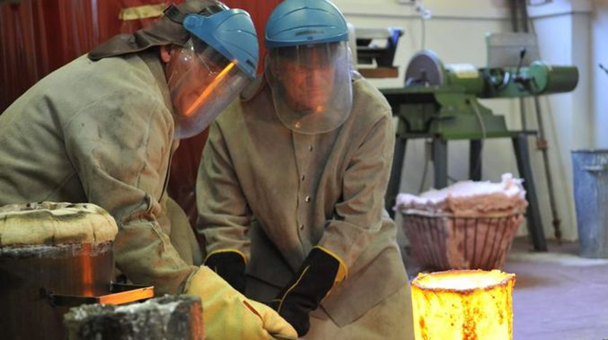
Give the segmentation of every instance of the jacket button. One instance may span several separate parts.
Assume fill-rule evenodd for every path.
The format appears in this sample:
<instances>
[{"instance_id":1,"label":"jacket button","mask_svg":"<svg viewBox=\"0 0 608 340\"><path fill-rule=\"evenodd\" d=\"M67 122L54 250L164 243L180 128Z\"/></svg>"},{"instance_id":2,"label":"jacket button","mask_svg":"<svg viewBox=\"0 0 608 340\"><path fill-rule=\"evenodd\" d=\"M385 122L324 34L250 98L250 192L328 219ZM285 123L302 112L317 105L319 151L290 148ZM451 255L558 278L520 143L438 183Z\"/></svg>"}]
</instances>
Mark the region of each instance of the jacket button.
<instances>
[{"instance_id":1,"label":"jacket button","mask_svg":"<svg viewBox=\"0 0 608 340\"><path fill-rule=\"evenodd\" d=\"M303 175L301 177L301 181L305 181L305 177L307 176Z\"/></svg>"},{"instance_id":2,"label":"jacket button","mask_svg":"<svg viewBox=\"0 0 608 340\"><path fill-rule=\"evenodd\" d=\"M306 196L305 198L305 202L310 203L312 200L310 196Z\"/></svg>"},{"instance_id":3,"label":"jacket button","mask_svg":"<svg viewBox=\"0 0 608 340\"><path fill-rule=\"evenodd\" d=\"M304 225L302 223L299 227L300 230L303 230L304 229Z\"/></svg>"},{"instance_id":4,"label":"jacket button","mask_svg":"<svg viewBox=\"0 0 608 340\"><path fill-rule=\"evenodd\" d=\"M311 144L309 147L309 151L312 152L314 148L313 147Z\"/></svg>"}]
</instances>

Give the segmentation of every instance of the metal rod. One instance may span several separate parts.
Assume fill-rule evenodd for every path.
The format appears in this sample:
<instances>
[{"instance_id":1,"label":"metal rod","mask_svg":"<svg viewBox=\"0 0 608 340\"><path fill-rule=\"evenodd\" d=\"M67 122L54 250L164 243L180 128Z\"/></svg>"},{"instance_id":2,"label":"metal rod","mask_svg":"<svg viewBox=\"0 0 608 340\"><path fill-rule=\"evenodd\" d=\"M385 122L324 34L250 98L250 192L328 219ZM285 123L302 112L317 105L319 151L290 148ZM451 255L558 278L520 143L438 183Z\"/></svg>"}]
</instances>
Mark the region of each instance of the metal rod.
<instances>
[{"instance_id":1,"label":"metal rod","mask_svg":"<svg viewBox=\"0 0 608 340\"><path fill-rule=\"evenodd\" d=\"M496 244L496 238L498 234L499 230L498 226L501 219L495 218L496 224L492 229L494 233L492 241L492 245L490 249L490 254L489 252L486 268L489 268L490 266L495 267L496 262L497 261L493 258L500 252L494 249L496 248L494 247L499 248Z\"/></svg>"},{"instance_id":2,"label":"metal rod","mask_svg":"<svg viewBox=\"0 0 608 340\"><path fill-rule=\"evenodd\" d=\"M534 96L535 109L539 131L538 130L537 146L541 151L543 159L549 194L549 198L552 217L552 222L554 230L554 234L559 244L561 244L561 239L562 235L561 230L561 220L558 213L555 198L552 175L548 155L548 144L545 138L545 130L543 120L542 113L538 96Z\"/></svg>"},{"instance_id":3,"label":"metal rod","mask_svg":"<svg viewBox=\"0 0 608 340\"><path fill-rule=\"evenodd\" d=\"M519 98L520 109L520 113L522 128L522 130L527 130L527 126L526 111L524 98Z\"/></svg>"},{"instance_id":4,"label":"metal rod","mask_svg":"<svg viewBox=\"0 0 608 340\"><path fill-rule=\"evenodd\" d=\"M523 32L527 33L529 32L528 19L528 15L526 3L526 0L519 0L519 7L521 11L521 23Z\"/></svg>"},{"instance_id":5,"label":"metal rod","mask_svg":"<svg viewBox=\"0 0 608 340\"><path fill-rule=\"evenodd\" d=\"M547 251L547 247L542 224L541 219L538 199L536 195L536 191L530 163L530 158L527 138L526 134L522 133L512 139L516 157L519 173L524 179L523 185L526 192L526 199L529 203L526 215L527 215L529 236L531 238L535 251Z\"/></svg>"},{"instance_id":6,"label":"metal rod","mask_svg":"<svg viewBox=\"0 0 608 340\"><path fill-rule=\"evenodd\" d=\"M504 244L504 240L506 233L509 221L508 219L503 219L503 226L502 231L498 245L499 244L500 245ZM498 265L501 261L501 257L507 255L508 251L508 250L504 253L501 254L500 249L497 250L495 260L494 262L495 266L499 266Z\"/></svg>"},{"instance_id":7,"label":"metal rod","mask_svg":"<svg viewBox=\"0 0 608 340\"><path fill-rule=\"evenodd\" d=\"M511 19L513 31L516 32L520 31L519 30L517 10L518 6L517 1L519 0L510 0Z\"/></svg>"},{"instance_id":8,"label":"metal rod","mask_svg":"<svg viewBox=\"0 0 608 340\"><path fill-rule=\"evenodd\" d=\"M477 256L477 240L478 228L478 224L480 219L475 219L474 222L473 242L473 254L471 260L469 264L471 267L475 265Z\"/></svg>"},{"instance_id":9,"label":"metal rod","mask_svg":"<svg viewBox=\"0 0 608 340\"><path fill-rule=\"evenodd\" d=\"M434 185L435 189L441 189L447 187L448 181L447 147L447 140L444 140L440 137L433 137L433 151L434 173Z\"/></svg>"},{"instance_id":10,"label":"metal rod","mask_svg":"<svg viewBox=\"0 0 608 340\"><path fill-rule=\"evenodd\" d=\"M470 140L469 161L469 178L474 181L480 181L482 177L482 154L483 140Z\"/></svg>"},{"instance_id":11,"label":"metal rod","mask_svg":"<svg viewBox=\"0 0 608 340\"><path fill-rule=\"evenodd\" d=\"M537 149L541 150L544 166L549 198L551 212L552 214L552 223L555 236L560 245L562 236L561 229L561 220L558 213L554 190L553 181L548 155L548 144L545 138L545 132L541 109L538 96L533 96L538 129L537 142ZM521 24L523 32L529 33L529 23L527 9L525 0L513 0L512 5L516 6L515 13L519 9L521 12L522 19ZM522 119L522 125L525 131L526 127L526 121L525 117L526 113L523 97L520 101L520 112ZM518 31L516 27L514 27L516 33Z\"/></svg>"},{"instance_id":12,"label":"metal rod","mask_svg":"<svg viewBox=\"0 0 608 340\"><path fill-rule=\"evenodd\" d=\"M486 219L482 219L482 221L485 221L486 227L486 231L484 240L482 244L482 246L481 253L479 258L478 265L479 267L483 266L482 261L484 258L485 251L488 247L487 246L488 240L488 236L490 232L490 230L494 230L491 228L490 221L492 221L492 218L484 218ZM489 258L489 253L488 256Z\"/></svg>"}]
</instances>

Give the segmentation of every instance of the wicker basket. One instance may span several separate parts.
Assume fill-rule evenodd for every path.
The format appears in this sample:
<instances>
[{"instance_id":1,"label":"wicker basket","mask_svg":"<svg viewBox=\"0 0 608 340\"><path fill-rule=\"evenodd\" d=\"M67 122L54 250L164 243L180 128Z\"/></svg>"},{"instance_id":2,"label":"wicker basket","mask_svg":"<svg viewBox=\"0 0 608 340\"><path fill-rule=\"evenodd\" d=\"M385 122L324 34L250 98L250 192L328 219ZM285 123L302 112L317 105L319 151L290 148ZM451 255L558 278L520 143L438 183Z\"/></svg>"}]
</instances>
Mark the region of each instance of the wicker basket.
<instances>
[{"instance_id":1,"label":"wicker basket","mask_svg":"<svg viewBox=\"0 0 608 340\"><path fill-rule=\"evenodd\" d=\"M430 213L425 211L411 209L402 211L404 231L410 242L412 254L420 266L426 270L475 269L502 269L505 259L517 230L524 218L522 214L471 216L457 216L445 214Z\"/></svg>"}]
</instances>

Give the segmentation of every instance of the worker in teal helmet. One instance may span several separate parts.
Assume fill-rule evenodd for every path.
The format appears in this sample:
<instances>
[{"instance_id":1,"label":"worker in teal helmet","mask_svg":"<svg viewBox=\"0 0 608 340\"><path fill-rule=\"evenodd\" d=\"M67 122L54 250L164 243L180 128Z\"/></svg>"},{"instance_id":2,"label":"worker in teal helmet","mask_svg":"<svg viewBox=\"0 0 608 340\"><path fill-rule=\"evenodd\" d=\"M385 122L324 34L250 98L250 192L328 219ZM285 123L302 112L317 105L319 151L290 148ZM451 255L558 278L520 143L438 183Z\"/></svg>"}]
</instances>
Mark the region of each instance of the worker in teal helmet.
<instances>
[{"instance_id":1,"label":"worker in teal helmet","mask_svg":"<svg viewBox=\"0 0 608 340\"><path fill-rule=\"evenodd\" d=\"M41 201L88 202L97 204L111 213L120 228L113 247L117 269L134 284L154 285L156 294L193 294L202 298L205 339L273 339L277 336L296 336L294 329L269 307L244 297L228 284L209 267L203 266L199 248L185 214L165 192L171 157L181 139L201 133L255 76L258 62L257 36L251 18L243 10L231 9L216 1L196 0L167 8L162 18L152 25L134 33L117 36L41 80L13 103L0 117L0 205Z\"/></svg>"},{"instance_id":2,"label":"worker in teal helmet","mask_svg":"<svg viewBox=\"0 0 608 340\"><path fill-rule=\"evenodd\" d=\"M396 226L384 209L384 199L393 155L394 133L391 108L379 91L352 69L347 41L348 35L344 15L327 0L286 0L276 7L268 21L265 32L265 43L268 50L263 77L259 77L212 125L197 179L197 203L199 218L196 229L204 238L205 262L248 297L271 305L296 329L300 337L306 339L414 339L409 283L396 240Z\"/></svg>"},{"instance_id":3,"label":"worker in teal helmet","mask_svg":"<svg viewBox=\"0 0 608 340\"><path fill-rule=\"evenodd\" d=\"M278 117L286 126L298 133L317 134L334 130L346 120L352 108L352 92L350 62L350 53L348 47L348 34L345 19L332 3L319 1L287 1L284 5L277 8L271 16L266 27L265 43L269 53L266 66L268 79L271 86L274 103Z\"/></svg>"}]
</instances>

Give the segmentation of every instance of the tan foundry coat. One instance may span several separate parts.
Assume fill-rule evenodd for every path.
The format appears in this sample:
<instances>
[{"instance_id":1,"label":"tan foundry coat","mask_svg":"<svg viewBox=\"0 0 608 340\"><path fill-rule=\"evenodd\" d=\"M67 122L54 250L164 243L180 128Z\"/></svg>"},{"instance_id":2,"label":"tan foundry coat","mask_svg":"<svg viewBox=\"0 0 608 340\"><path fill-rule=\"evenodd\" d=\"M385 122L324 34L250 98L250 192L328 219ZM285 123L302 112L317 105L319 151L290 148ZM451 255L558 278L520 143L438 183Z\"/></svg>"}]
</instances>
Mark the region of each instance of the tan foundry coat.
<instances>
[{"instance_id":1,"label":"tan foundry coat","mask_svg":"<svg viewBox=\"0 0 608 340\"><path fill-rule=\"evenodd\" d=\"M157 293L178 293L182 291L184 282L197 267L189 265L183 260L169 240L172 226L166 213L167 207L176 212L182 223L188 223L185 215L167 196L165 189L170 159L177 144L173 139L174 126L164 74L156 53L143 52L122 57L107 58L93 63L85 55L43 79L12 104L0 117L0 205L41 201L92 202L108 210L117 221L119 229L115 244L115 257L118 268L135 283L155 285Z\"/></svg>"},{"instance_id":2,"label":"tan foundry coat","mask_svg":"<svg viewBox=\"0 0 608 340\"><path fill-rule=\"evenodd\" d=\"M326 314L317 310L312 314L321 317L328 315L340 328L352 322L389 296L408 284L396 239L396 226L384 209L384 199L393 155L394 133L390 107L382 95L365 79L359 77L353 83L354 103L352 113L341 127L329 133L313 135L293 133L278 120L274 111L270 89L259 79L263 88L250 98L235 102L213 123L198 174L197 194L210 195L204 200L197 200L199 213L198 230L205 236L207 253L226 248L238 249L249 257L247 268L247 296L262 301L270 301L292 277L314 245L321 245L341 257L348 267L349 277L320 304ZM409 291L402 304L410 306ZM406 324L407 315L394 315Z\"/></svg>"}]
</instances>

